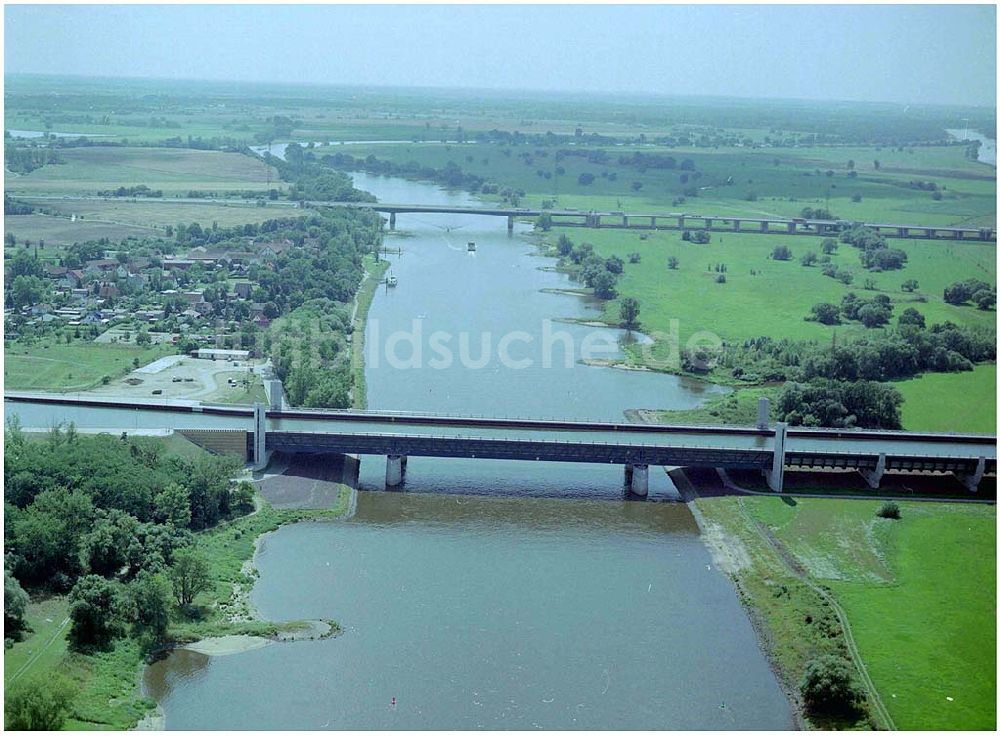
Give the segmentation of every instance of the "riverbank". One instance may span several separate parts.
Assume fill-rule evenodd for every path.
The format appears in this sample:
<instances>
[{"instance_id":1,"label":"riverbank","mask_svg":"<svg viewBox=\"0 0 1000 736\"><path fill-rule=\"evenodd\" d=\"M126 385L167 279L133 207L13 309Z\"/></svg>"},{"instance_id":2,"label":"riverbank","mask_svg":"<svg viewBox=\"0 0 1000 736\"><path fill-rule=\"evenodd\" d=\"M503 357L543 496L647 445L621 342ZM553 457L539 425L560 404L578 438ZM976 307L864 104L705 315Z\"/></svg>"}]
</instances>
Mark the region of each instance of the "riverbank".
<instances>
[{"instance_id":1,"label":"riverbank","mask_svg":"<svg viewBox=\"0 0 1000 736\"><path fill-rule=\"evenodd\" d=\"M854 662L858 679L868 692L868 716L857 723L819 722L802 713L806 723L818 727L877 727L963 729L992 729L995 724L995 643L965 633L980 630L989 640L995 630L995 513L988 505L900 502L902 520L879 519L875 513L881 501L720 495L714 471L685 471L705 541L735 584L769 658L793 702L799 703L798 685L807 662L819 655L832 653ZM983 551L972 560L965 551L972 547ZM955 600L964 601L961 610L954 608Z\"/></svg>"},{"instance_id":2,"label":"riverbank","mask_svg":"<svg viewBox=\"0 0 1000 736\"><path fill-rule=\"evenodd\" d=\"M352 320L351 359L352 391L352 409L363 410L367 408L367 384L364 359L365 335L368 314L377 289L390 265L388 261L383 259L376 261L365 256L366 275L356 295Z\"/></svg>"}]
</instances>

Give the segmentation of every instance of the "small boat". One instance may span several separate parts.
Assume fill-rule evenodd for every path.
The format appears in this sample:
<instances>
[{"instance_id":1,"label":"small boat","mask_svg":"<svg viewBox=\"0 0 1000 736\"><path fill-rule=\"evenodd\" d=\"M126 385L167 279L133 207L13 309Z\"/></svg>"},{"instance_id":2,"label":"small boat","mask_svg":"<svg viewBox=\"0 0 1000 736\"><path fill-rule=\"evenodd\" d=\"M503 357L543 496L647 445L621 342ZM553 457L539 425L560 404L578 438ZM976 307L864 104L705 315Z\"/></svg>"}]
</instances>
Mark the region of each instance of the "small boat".
<instances>
[{"instance_id":1,"label":"small boat","mask_svg":"<svg viewBox=\"0 0 1000 736\"><path fill-rule=\"evenodd\" d=\"M386 281L388 287L396 287L398 282L397 277L391 274Z\"/></svg>"},{"instance_id":2,"label":"small boat","mask_svg":"<svg viewBox=\"0 0 1000 736\"><path fill-rule=\"evenodd\" d=\"M476 243L473 241L469 241L468 244L467 248L468 252L474 252L477 250Z\"/></svg>"}]
</instances>

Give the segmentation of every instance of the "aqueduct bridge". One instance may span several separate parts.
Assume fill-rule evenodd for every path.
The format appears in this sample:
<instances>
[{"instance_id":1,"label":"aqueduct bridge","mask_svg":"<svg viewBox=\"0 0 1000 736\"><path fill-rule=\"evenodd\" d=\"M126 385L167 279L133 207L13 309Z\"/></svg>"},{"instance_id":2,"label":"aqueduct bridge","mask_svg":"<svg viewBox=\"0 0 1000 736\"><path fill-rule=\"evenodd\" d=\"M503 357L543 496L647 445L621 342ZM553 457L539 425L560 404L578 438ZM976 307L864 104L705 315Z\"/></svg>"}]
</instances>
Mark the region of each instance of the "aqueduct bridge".
<instances>
[{"instance_id":1,"label":"aqueduct bridge","mask_svg":"<svg viewBox=\"0 0 1000 736\"><path fill-rule=\"evenodd\" d=\"M82 431L133 432L173 430L211 449L232 452L260 466L272 451L312 453L326 452L387 457L386 487L398 487L404 482L407 456L614 464L623 466L626 485L632 493L643 498L648 492L648 466L686 466L761 469L773 491L782 491L785 468L858 469L874 489L886 471L953 473L974 491L984 474L996 474L996 436L856 430L825 430L790 428L783 424L753 428L665 425L442 416L402 413L313 410L269 410L265 407L211 406L177 400L130 400L17 393L6 393L5 418L9 421L15 416L23 429L45 430L71 422Z\"/></svg>"}]
</instances>

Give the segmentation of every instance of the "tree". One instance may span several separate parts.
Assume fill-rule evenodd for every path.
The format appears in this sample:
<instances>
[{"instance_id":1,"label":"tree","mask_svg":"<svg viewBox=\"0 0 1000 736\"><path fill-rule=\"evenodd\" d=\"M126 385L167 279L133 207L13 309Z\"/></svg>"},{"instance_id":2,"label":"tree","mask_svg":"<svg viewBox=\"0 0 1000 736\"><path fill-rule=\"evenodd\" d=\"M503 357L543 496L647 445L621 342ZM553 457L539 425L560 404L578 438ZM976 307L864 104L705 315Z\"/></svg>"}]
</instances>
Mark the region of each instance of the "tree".
<instances>
[{"instance_id":1,"label":"tree","mask_svg":"<svg viewBox=\"0 0 1000 736\"><path fill-rule=\"evenodd\" d=\"M801 260L802 265L807 267L815 264L818 260L818 256L814 251L809 251L802 255Z\"/></svg>"},{"instance_id":2,"label":"tree","mask_svg":"<svg viewBox=\"0 0 1000 736\"><path fill-rule=\"evenodd\" d=\"M898 323L900 326L909 325L924 329L926 325L926 323L924 315L914 308L911 307L904 310L898 317Z\"/></svg>"},{"instance_id":3,"label":"tree","mask_svg":"<svg viewBox=\"0 0 1000 736\"><path fill-rule=\"evenodd\" d=\"M10 638L25 627L25 613L29 598L18 581L5 566L4 573L4 607L5 637Z\"/></svg>"},{"instance_id":4,"label":"tree","mask_svg":"<svg viewBox=\"0 0 1000 736\"><path fill-rule=\"evenodd\" d=\"M865 327L872 328L880 327L887 324L891 315L891 311L884 308L879 305L868 303L858 309L858 318Z\"/></svg>"},{"instance_id":5,"label":"tree","mask_svg":"<svg viewBox=\"0 0 1000 736\"><path fill-rule=\"evenodd\" d=\"M557 243L557 251L562 256L566 256L570 254L574 247L573 242L564 234L560 234Z\"/></svg>"},{"instance_id":6,"label":"tree","mask_svg":"<svg viewBox=\"0 0 1000 736\"><path fill-rule=\"evenodd\" d=\"M901 290L911 293L915 291L919 288L919 282L915 279L908 279L901 284Z\"/></svg>"},{"instance_id":7,"label":"tree","mask_svg":"<svg viewBox=\"0 0 1000 736\"><path fill-rule=\"evenodd\" d=\"M593 174L588 172L584 172L586 173L581 173L578 177L578 183L584 186L592 184L595 178Z\"/></svg>"},{"instance_id":8,"label":"tree","mask_svg":"<svg viewBox=\"0 0 1000 736\"><path fill-rule=\"evenodd\" d=\"M233 500L232 504L235 509L244 513L251 512L254 508L254 499L256 494L253 485L249 482L244 480L239 482L233 492Z\"/></svg>"},{"instance_id":9,"label":"tree","mask_svg":"<svg viewBox=\"0 0 1000 736\"><path fill-rule=\"evenodd\" d=\"M810 713L817 715L838 716L850 716L855 714L863 700L863 692L854 681L850 664L842 657L834 655L821 655L808 663L800 685L800 689L806 706Z\"/></svg>"},{"instance_id":10,"label":"tree","mask_svg":"<svg viewBox=\"0 0 1000 736\"><path fill-rule=\"evenodd\" d=\"M620 257L613 255L606 259L605 264L606 270L614 274L620 274L623 272L624 262Z\"/></svg>"},{"instance_id":11,"label":"tree","mask_svg":"<svg viewBox=\"0 0 1000 736\"><path fill-rule=\"evenodd\" d=\"M207 589L211 583L209 568L207 560L193 549L188 548L176 552L169 573L176 599L181 607L190 607L197 595Z\"/></svg>"},{"instance_id":12,"label":"tree","mask_svg":"<svg viewBox=\"0 0 1000 736\"><path fill-rule=\"evenodd\" d=\"M536 218L535 223L536 228L546 232L550 230L552 226L552 216L548 213L543 213Z\"/></svg>"},{"instance_id":13,"label":"tree","mask_svg":"<svg viewBox=\"0 0 1000 736\"><path fill-rule=\"evenodd\" d=\"M792 253L789 247L784 245L776 245L772 251L772 259L780 261L787 261L792 259Z\"/></svg>"},{"instance_id":14,"label":"tree","mask_svg":"<svg viewBox=\"0 0 1000 736\"><path fill-rule=\"evenodd\" d=\"M612 299L616 296L615 287L616 280L614 275L606 270L603 270L594 277L592 284L595 295L601 298L608 299Z\"/></svg>"},{"instance_id":15,"label":"tree","mask_svg":"<svg viewBox=\"0 0 1000 736\"><path fill-rule=\"evenodd\" d=\"M825 325L833 325L840 324L840 308L834 304L826 303L820 303L812 306L811 310L813 320Z\"/></svg>"},{"instance_id":16,"label":"tree","mask_svg":"<svg viewBox=\"0 0 1000 736\"><path fill-rule=\"evenodd\" d=\"M667 261L669 270L677 270L679 265L679 259L675 256L669 256Z\"/></svg>"},{"instance_id":17,"label":"tree","mask_svg":"<svg viewBox=\"0 0 1000 736\"><path fill-rule=\"evenodd\" d=\"M81 538L81 558L84 568L90 572L107 577L113 576L124 567L137 567L142 557L142 545L139 539L140 523L134 516L116 509L107 511L99 510L92 530Z\"/></svg>"},{"instance_id":18,"label":"tree","mask_svg":"<svg viewBox=\"0 0 1000 736\"><path fill-rule=\"evenodd\" d=\"M46 291L45 284L39 277L19 275L12 280L8 297L11 306L16 309L35 304L41 301Z\"/></svg>"},{"instance_id":19,"label":"tree","mask_svg":"<svg viewBox=\"0 0 1000 736\"><path fill-rule=\"evenodd\" d=\"M74 649L104 648L117 636L121 633L124 608L120 584L106 579L98 575L86 575L78 580L69 595L69 617L72 623L68 637Z\"/></svg>"},{"instance_id":20,"label":"tree","mask_svg":"<svg viewBox=\"0 0 1000 736\"><path fill-rule=\"evenodd\" d=\"M139 636L150 636L155 643L162 641L166 636L169 623L169 612L171 603L172 589L171 583L165 574L141 571L133 582L127 586L128 599L133 617L134 632Z\"/></svg>"},{"instance_id":21,"label":"tree","mask_svg":"<svg viewBox=\"0 0 1000 736\"><path fill-rule=\"evenodd\" d=\"M5 694L4 715L4 728L11 731L55 731L62 728L76 692L71 682L63 675L57 672L51 672L44 675L33 675L13 684Z\"/></svg>"},{"instance_id":22,"label":"tree","mask_svg":"<svg viewBox=\"0 0 1000 736\"><path fill-rule=\"evenodd\" d=\"M832 238L825 238L822 242L821 246L822 252L826 255L830 255L834 254L837 250L838 244L836 240Z\"/></svg>"},{"instance_id":23,"label":"tree","mask_svg":"<svg viewBox=\"0 0 1000 736\"><path fill-rule=\"evenodd\" d=\"M179 528L189 527L191 520L190 494L187 489L173 482L154 497L154 519L160 523L170 523Z\"/></svg>"},{"instance_id":24,"label":"tree","mask_svg":"<svg viewBox=\"0 0 1000 736\"><path fill-rule=\"evenodd\" d=\"M622 326L631 329L638 326L638 316L640 312L640 304L634 297L626 297L621 301L620 308L620 316Z\"/></svg>"}]
</instances>

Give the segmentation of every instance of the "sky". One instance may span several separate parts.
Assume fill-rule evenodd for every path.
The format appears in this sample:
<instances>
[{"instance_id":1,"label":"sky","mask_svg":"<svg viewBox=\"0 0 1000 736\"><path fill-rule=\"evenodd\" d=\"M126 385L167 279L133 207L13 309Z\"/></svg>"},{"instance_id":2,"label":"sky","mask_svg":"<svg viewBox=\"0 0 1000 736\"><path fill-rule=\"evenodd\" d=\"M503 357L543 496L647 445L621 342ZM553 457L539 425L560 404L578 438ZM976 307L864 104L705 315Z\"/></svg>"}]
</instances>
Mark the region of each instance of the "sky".
<instances>
[{"instance_id":1,"label":"sky","mask_svg":"<svg viewBox=\"0 0 1000 736\"><path fill-rule=\"evenodd\" d=\"M871 101L996 106L996 8L992 5L770 6L646 5L338 6L220 5L6 5L5 10L5 74L34 73L335 84L549 90Z\"/></svg>"}]
</instances>

